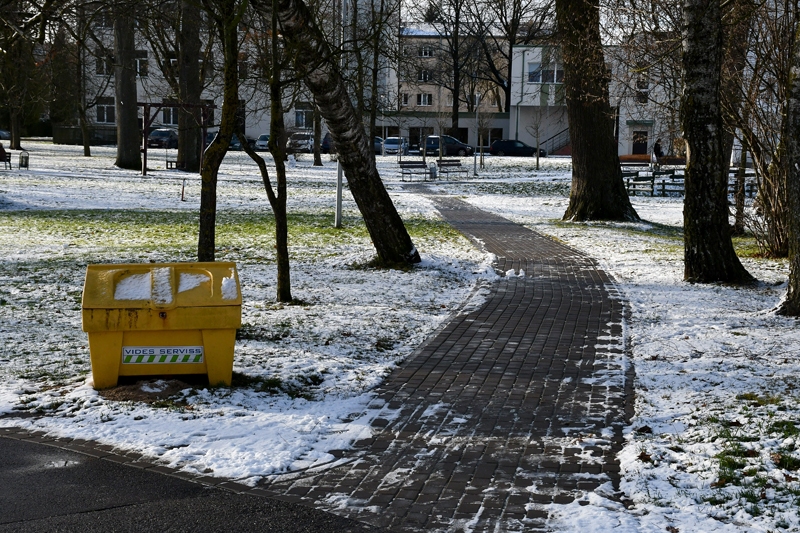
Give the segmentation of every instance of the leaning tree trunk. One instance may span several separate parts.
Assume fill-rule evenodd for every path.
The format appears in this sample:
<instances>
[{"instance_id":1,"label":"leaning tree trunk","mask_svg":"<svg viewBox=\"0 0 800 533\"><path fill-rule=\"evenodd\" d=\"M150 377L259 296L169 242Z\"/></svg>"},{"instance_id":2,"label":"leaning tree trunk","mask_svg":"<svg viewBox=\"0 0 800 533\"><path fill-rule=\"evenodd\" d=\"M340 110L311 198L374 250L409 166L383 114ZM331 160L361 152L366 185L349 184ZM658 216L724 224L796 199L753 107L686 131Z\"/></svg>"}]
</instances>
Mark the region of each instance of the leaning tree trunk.
<instances>
[{"instance_id":1,"label":"leaning tree trunk","mask_svg":"<svg viewBox=\"0 0 800 533\"><path fill-rule=\"evenodd\" d=\"M354 109L332 52L306 5L302 0L281 0L276 4L284 38L295 52L296 67L302 75L306 85L313 94L323 116L327 123L354 199L362 214L380 262L386 264L419 262L420 258L394 205L379 176L375 163L372 140L368 139L360 120Z\"/></svg>"},{"instance_id":2,"label":"leaning tree trunk","mask_svg":"<svg viewBox=\"0 0 800 533\"><path fill-rule=\"evenodd\" d=\"M202 88L200 77L200 51L201 47L200 32L200 8L194 1L182 0L180 4L181 14L181 27L178 35L180 55L179 65L180 73L178 82L180 103L195 106L200 104ZM179 110L178 118L179 126L178 161L182 163L184 171L197 172L200 168L201 132L201 110L197 107L184 107Z\"/></svg>"},{"instance_id":3,"label":"leaning tree trunk","mask_svg":"<svg viewBox=\"0 0 800 533\"><path fill-rule=\"evenodd\" d=\"M684 280L705 283L717 282L738 283L752 282L753 278L743 267L733 248L729 223L727 166L725 161L724 136L720 92L723 45L723 33L720 0L684 0L684 19L683 52L684 88L681 105L681 121L687 145L684 210Z\"/></svg>"},{"instance_id":4,"label":"leaning tree trunk","mask_svg":"<svg viewBox=\"0 0 800 533\"><path fill-rule=\"evenodd\" d=\"M599 28L599 0L556 0L557 23L562 33L564 68L564 83L570 136L572 144L572 182L569 205L563 217L566 220L608 220L631 221L640 220L629 200L622 177L614 134L613 114L609 104L608 81Z\"/></svg>"},{"instance_id":5,"label":"leaning tree trunk","mask_svg":"<svg viewBox=\"0 0 800 533\"><path fill-rule=\"evenodd\" d=\"M787 220L789 239L789 256L790 270L788 287L786 297L777 310L779 314L791 316L800 316L800 28L795 36L792 58L788 98L786 127L783 135L788 141L786 145L786 156L788 168L787 185L787 194L789 207Z\"/></svg>"},{"instance_id":6,"label":"leaning tree trunk","mask_svg":"<svg viewBox=\"0 0 800 533\"><path fill-rule=\"evenodd\" d=\"M137 88L136 83L134 25L134 18L129 11L130 7L122 7L116 14L114 22L114 44L115 60L114 64L115 106L117 141L117 156L115 164L122 169L140 170L142 165L140 149L140 131L138 121Z\"/></svg>"},{"instance_id":7,"label":"leaning tree trunk","mask_svg":"<svg viewBox=\"0 0 800 533\"><path fill-rule=\"evenodd\" d=\"M201 196L198 244L198 261L215 261L215 251L216 192L218 171L225 156L237 124L237 115L239 107L238 74L238 42L237 29L241 15L237 14L236 0L222 0L215 3L220 12L213 17L220 35L223 58L223 100L219 130L215 139L207 149L204 156L201 171Z\"/></svg>"}]
</instances>

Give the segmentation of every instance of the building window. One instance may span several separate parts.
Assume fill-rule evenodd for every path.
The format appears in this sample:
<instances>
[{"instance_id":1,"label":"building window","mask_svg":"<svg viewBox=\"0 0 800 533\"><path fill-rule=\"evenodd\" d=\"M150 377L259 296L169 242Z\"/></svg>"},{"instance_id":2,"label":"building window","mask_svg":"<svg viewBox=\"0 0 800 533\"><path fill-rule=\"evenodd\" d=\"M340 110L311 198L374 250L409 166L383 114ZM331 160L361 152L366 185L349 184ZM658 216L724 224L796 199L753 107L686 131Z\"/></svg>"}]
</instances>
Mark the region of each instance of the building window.
<instances>
[{"instance_id":1,"label":"building window","mask_svg":"<svg viewBox=\"0 0 800 533\"><path fill-rule=\"evenodd\" d=\"M163 70L166 75L171 76L177 79L179 76L179 68L178 64L177 53L172 51L166 53Z\"/></svg>"},{"instance_id":2,"label":"building window","mask_svg":"<svg viewBox=\"0 0 800 533\"><path fill-rule=\"evenodd\" d=\"M115 123L115 103L113 97L102 97L98 98L96 107L97 111L97 123L111 124Z\"/></svg>"},{"instance_id":3,"label":"building window","mask_svg":"<svg viewBox=\"0 0 800 533\"><path fill-rule=\"evenodd\" d=\"M430 71L424 69L420 69L418 72L418 81L423 82L427 82L431 79L431 75Z\"/></svg>"},{"instance_id":4,"label":"building window","mask_svg":"<svg viewBox=\"0 0 800 533\"><path fill-rule=\"evenodd\" d=\"M162 123L165 125L177 126L179 122L178 121L179 107L162 107ZM164 100L163 102L164 106L177 104L172 100Z\"/></svg>"},{"instance_id":5,"label":"building window","mask_svg":"<svg viewBox=\"0 0 800 533\"><path fill-rule=\"evenodd\" d=\"M541 63L528 63L528 83L541 83Z\"/></svg>"},{"instance_id":6,"label":"building window","mask_svg":"<svg viewBox=\"0 0 800 533\"><path fill-rule=\"evenodd\" d=\"M406 93L402 93L400 96L400 103L401 107L404 107L409 105L409 95Z\"/></svg>"},{"instance_id":7,"label":"building window","mask_svg":"<svg viewBox=\"0 0 800 533\"><path fill-rule=\"evenodd\" d=\"M432 94L428 93L424 93L426 94L417 94L417 105L420 106L431 106L432 104Z\"/></svg>"},{"instance_id":8,"label":"building window","mask_svg":"<svg viewBox=\"0 0 800 533\"><path fill-rule=\"evenodd\" d=\"M147 77L149 72L148 57L148 52L144 50L135 50L136 72L138 77Z\"/></svg>"},{"instance_id":9,"label":"building window","mask_svg":"<svg viewBox=\"0 0 800 533\"><path fill-rule=\"evenodd\" d=\"M113 75L114 71L114 56L99 50L98 50L95 57L96 63L96 74L103 76L109 76Z\"/></svg>"},{"instance_id":10,"label":"building window","mask_svg":"<svg viewBox=\"0 0 800 533\"><path fill-rule=\"evenodd\" d=\"M499 94L494 94L492 97L492 106L495 108L499 109L503 109L503 103L502 98Z\"/></svg>"},{"instance_id":11,"label":"building window","mask_svg":"<svg viewBox=\"0 0 800 533\"><path fill-rule=\"evenodd\" d=\"M313 128L313 105L308 102L299 102L295 109L295 127L301 129L309 129Z\"/></svg>"},{"instance_id":12,"label":"building window","mask_svg":"<svg viewBox=\"0 0 800 533\"><path fill-rule=\"evenodd\" d=\"M563 77L564 75L563 66L557 63L548 63L544 64L538 63L529 63L528 68L528 83L563 83Z\"/></svg>"},{"instance_id":13,"label":"building window","mask_svg":"<svg viewBox=\"0 0 800 533\"><path fill-rule=\"evenodd\" d=\"M433 57L434 55L434 51L433 46L429 45L423 45L418 48L418 56L421 57Z\"/></svg>"},{"instance_id":14,"label":"building window","mask_svg":"<svg viewBox=\"0 0 800 533\"><path fill-rule=\"evenodd\" d=\"M543 65L542 70L542 83L563 83L563 67L562 67L556 63L552 63Z\"/></svg>"},{"instance_id":15,"label":"building window","mask_svg":"<svg viewBox=\"0 0 800 533\"><path fill-rule=\"evenodd\" d=\"M636 84L636 102L640 104L647 104L649 99L649 83L647 80L643 80L639 79Z\"/></svg>"}]
</instances>

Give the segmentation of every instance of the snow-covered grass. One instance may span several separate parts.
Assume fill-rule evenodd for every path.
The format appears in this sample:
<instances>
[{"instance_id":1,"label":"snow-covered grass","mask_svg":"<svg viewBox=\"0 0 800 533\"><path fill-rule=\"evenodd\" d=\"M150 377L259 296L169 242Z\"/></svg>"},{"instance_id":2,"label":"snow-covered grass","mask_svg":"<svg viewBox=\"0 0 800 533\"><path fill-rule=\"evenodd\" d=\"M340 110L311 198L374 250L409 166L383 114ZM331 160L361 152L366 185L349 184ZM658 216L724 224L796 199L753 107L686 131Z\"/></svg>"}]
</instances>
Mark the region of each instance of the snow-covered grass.
<instances>
[{"instance_id":1,"label":"snow-covered grass","mask_svg":"<svg viewBox=\"0 0 800 533\"><path fill-rule=\"evenodd\" d=\"M482 298L475 288L495 278L488 257L441 223L429 200L403 189L393 158L378 158L383 178L423 257L423 265L408 272L370 269L367 265L374 252L352 201L346 194L344 229L332 231L335 164L313 169L307 157L290 170L292 286L297 305L276 305L271 213L257 171L244 154L229 154L223 167L219 191L218 259L237 261L242 282L244 325L236 345L235 386L230 389L188 387L165 401L146 403L108 399L91 389L86 335L80 330L80 299L85 266L90 263L192 260L195 247L199 185L196 176L187 176L182 203L183 173L159 170L145 178L113 167L113 149L95 148L95 158L81 158L79 148L31 142L31 171L0 172L0 424L43 429L59 435L93 439L149 454L174 467L255 482L260 476L334 460L329 452L366 435L380 405L368 391L397 363L470 299ZM487 157L487 168L458 183L437 182L434 187L555 237L595 257L614 278L631 305L630 333L636 376L636 410L620 460L622 467L621 495L606 487L569 506L552 506L551 526L558 531L800 531L800 475L798 387L800 334L795 321L772 313L785 290L786 262L754 258L752 240L736 241L746 266L761 282L753 288L683 283L681 198L633 198L643 223L561 223L569 188L569 159L546 158L538 171L531 160ZM39 418L16 417L21 412L41 413ZM151 169L162 163L151 152Z\"/></svg>"}]
</instances>

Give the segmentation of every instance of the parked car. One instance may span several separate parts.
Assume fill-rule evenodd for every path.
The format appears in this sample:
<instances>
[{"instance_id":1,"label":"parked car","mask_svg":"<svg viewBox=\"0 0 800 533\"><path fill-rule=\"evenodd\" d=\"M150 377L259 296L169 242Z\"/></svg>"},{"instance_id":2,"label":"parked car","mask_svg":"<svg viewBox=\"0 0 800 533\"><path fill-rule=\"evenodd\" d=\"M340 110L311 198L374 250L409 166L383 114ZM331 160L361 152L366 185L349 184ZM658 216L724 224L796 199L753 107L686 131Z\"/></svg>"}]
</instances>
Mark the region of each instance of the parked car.
<instances>
[{"instance_id":1,"label":"parked car","mask_svg":"<svg viewBox=\"0 0 800 533\"><path fill-rule=\"evenodd\" d=\"M167 128L159 128L152 131L148 136L147 147L165 148L178 148L178 135L177 131Z\"/></svg>"},{"instance_id":2,"label":"parked car","mask_svg":"<svg viewBox=\"0 0 800 533\"><path fill-rule=\"evenodd\" d=\"M242 150L242 145L238 139L235 133L232 136L228 149L236 151ZM214 140L218 134L218 132L207 132L206 139L206 146L210 145ZM247 142L251 147L255 149L256 139L250 138L252 137L245 136Z\"/></svg>"},{"instance_id":3,"label":"parked car","mask_svg":"<svg viewBox=\"0 0 800 533\"><path fill-rule=\"evenodd\" d=\"M373 142L373 147L374 153L379 155L383 153L383 139L380 137L375 136Z\"/></svg>"},{"instance_id":4,"label":"parked car","mask_svg":"<svg viewBox=\"0 0 800 533\"><path fill-rule=\"evenodd\" d=\"M9 131L5 130L0 130L0 140L10 140L11 138L11 134Z\"/></svg>"},{"instance_id":5,"label":"parked car","mask_svg":"<svg viewBox=\"0 0 800 533\"><path fill-rule=\"evenodd\" d=\"M335 153L336 151L332 138L330 133L326 133L322 140L320 149L323 154Z\"/></svg>"},{"instance_id":6,"label":"parked car","mask_svg":"<svg viewBox=\"0 0 800 533\"><path fill-rule=\"evenodd\" d=\"M430 136L426 138L424 150L426 156L438 156L440 147L440 138L444 157L453 155L464 156L468 156L474 154L474 148L448 135Z\"/></svg>"},{"instance_id":7,"label":"parked car","mask_svg":"<svg viewBox=\"0 0 800 533\"><path fill-rule=\"evenodd\" d=\"M270 136L269 134L262 134L256 139L255 146L255 151L268 151L268 144Z\"/></svg>"},{"instance_id":8,"label":"parked car","mask_svg":"<svg viewBox=\"0 0 800 533\"><path fill-rule=\"evenodd\" d=\"M311 153L313 150L313 133L309 132L297 132L292 134L291 134L287 142L286 148L288 153Z\"/></svg>"},{"instance_id":9,"label":"parked car","mask_svg":"<svg viewBox=\"0 0 800 533\"><path fill-rule=\"evenodd\" d=\"M235 133L234 133L231 139L229 146L229 150L243 150L241 141L240 141ZM256 139L245 135L245 140L251 148L255 149Z\"/></svg>"},{"instance_id":10,"label":"parked car","mask_svg":"<svg viewBox=\"0 0 800 533\"><path fill-rule=\"evenodd\" d=\"M391 155L401 153L403 155L407 155L409 151L409 148L407 139L398 137L389 137L384 140L383 146L385 155Z\"/></svg>"},{"instance_id":11,"label":"parked car","mask_svg":"<svg viewBox=\"0 0 800 533\"><path fill-rule=\"evenodd\" d=\"M505 156L521 156L526 157L533 156L536 152L536 148L517 140L498 140L493 142L489 148L489 153L492 155ZM547 157L547 152L543 149L539 149L539 157Z\"/></svg>"}]
</instances>

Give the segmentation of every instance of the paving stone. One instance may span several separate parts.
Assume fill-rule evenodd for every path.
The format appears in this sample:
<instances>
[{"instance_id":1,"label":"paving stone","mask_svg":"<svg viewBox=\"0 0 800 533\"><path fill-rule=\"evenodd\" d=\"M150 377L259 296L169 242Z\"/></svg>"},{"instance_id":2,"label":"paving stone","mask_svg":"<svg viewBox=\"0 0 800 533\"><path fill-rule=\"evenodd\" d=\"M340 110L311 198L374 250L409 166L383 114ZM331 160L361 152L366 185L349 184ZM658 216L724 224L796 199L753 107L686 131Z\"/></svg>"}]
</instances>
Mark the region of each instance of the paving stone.
<instances>
[{"instance_id":1,"label":"paving stone","mask_svg":"<svg viewBox=\"0 0 800 533\"><path fill-rule=\"evenodd\" d=\"M370 407L381 411L373 424L374 437L358 441L344 456L359 456L359 469L331 468L304 480L305 493L283 476L264 483L264 490L289 495L307 504L398 531L450 530L451 520L472 520L472 532L505 530L508 520L530 532L545 531L548 511L540 506L574 501L576 495L609 480L619 483L619 466L615 458L622 443L622 428L633 411L631 388L634 371L629 363L627 375L615 359L619 357L618 341L599 337L621 337L626 303L593 259L499 216L479 210L456 198L430 195L445 220L496 257L497 272L525 270L525 277L501 277L491 288L482 308L455 317L395 370L375 392L377 399ZM608 449L575 445L576 432L597 434L608 426L615 432ZM335 491L365 504L332 509L325 498ZM593 385L595 375L619 371L624 387ZM579 479L578 473L598 475L598 480ZM535 485L541 494L524 490ZM440 406L432 415L428 408Z\"/></svg>"}]
</instances>

